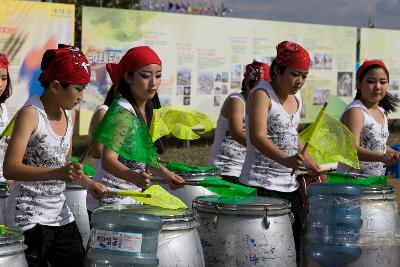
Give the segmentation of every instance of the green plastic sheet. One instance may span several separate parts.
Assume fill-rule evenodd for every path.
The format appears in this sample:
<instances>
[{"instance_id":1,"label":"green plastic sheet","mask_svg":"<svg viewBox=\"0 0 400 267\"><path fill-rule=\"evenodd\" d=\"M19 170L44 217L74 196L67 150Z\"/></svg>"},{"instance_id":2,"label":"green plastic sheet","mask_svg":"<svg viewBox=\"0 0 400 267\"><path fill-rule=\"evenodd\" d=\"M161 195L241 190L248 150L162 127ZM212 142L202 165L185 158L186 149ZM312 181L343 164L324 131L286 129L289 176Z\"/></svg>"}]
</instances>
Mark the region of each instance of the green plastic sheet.
<instances>
[{"instance_id":1,"label":"green plastic sheet","mask_svg":"<svg viewBox=\"0 0 400 267\"><path fill-rule=\"evenodd\" d=\"M241 185L228 182L217 177L213 176L207 176L203 181L199 182L199 186L203 183L208 185L204 187L222 197L244 197L257 196L257 190L254 188ZM221 185L228 185L230 186L226 188L220 187L215 187L209 186L210 184Z\"/></svg>"},{"instance_id":2,"label":"green plastic sheet","mask_svg":"<svg viewBox=\"0 0 400 267\"><path fill-rule=\"evenodd\" d=\"M328 182L329 183L351 184L354 184L369 187L382 186L386 186L387 184L387 177L385 176L381 176L361 177L357 177L347 174L331 172L327 172Z\"/></svg>"},{"instance_id":3,"label":"green plastic sheet","mask_svg":"<svg viewBox=\"0 0 400 267\"><path fill-rule=\"evenodd\" d=\"M219 170L214 166L194 166L178 162L177 162L170 161L166 163L166 168L171 171L178 172L206 172Z\"/></svg>"}]
</instances>

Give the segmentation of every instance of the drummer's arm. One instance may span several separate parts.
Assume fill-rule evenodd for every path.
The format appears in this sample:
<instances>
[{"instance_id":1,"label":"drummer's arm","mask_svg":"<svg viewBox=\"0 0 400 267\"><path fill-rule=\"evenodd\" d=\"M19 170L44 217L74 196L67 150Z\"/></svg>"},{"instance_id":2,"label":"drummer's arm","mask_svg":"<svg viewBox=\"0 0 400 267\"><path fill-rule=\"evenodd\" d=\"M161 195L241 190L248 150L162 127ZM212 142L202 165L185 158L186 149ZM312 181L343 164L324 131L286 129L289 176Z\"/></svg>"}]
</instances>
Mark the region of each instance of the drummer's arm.
<instances>
[{"instance_id":1,"label":"drummer's arm","mask_svg":"<svg viewBox=\"0 0 400 267\"><path fill-rule=\"evenodd\" d=\"M360 137L361 133L364 123L364 116L362 112L359 108L351 108L344 113L342 117L341 122L352 132L355 139L357 149L357 153L360 161L371 162L382 162L389 165L391 161L391 157L386 156L386 154L381 152L373 151L365 148L360 145Z\"/></svg>"},{"instance_id":2,"label":"drummer's arm","mask_svg":"<svg viewBox=\"0 0 400 267\"><path fill-rule=\"evenodd\" d=\"M129 168L123 164L118 160L118 154L105 146L102 153L101 161L103 169L107 172L118 178L125 180L138 186L142 188L146 188L150 184L149 175L144 172L146 171L138 172L133 170Z\"/></svg>"},{"instance_id":3,"label":"drummer's arm","mask_svg":"<svg viewBox=\"0 0 400 267\"><path fill-rule=\"evenodd\" d=\"M308 151L304 151L305 152L301 155L304 157L304 166L305 166L307 170L311 170L312 172L316 172L316 173L320 172L320 170L319 166L310 156L307 152ZM299 135L298 136L298 151L303 151L304 146L304 145Z\"/></svg>"},{"instance_id":4,"label":"drummer's arm","mask_svg":"<svg viewBox=\"0 0 400 267\"><path fill-rule=\"evenodd\" d=\"M160 164L160 168L159 169L151 167L149 167L151 172L152 173L158 176L166 179L173 183L178 185L184 183L184 179L178 175L177 175L173 172L169 171L164 165Z\"/></svg>"}]
</instances>

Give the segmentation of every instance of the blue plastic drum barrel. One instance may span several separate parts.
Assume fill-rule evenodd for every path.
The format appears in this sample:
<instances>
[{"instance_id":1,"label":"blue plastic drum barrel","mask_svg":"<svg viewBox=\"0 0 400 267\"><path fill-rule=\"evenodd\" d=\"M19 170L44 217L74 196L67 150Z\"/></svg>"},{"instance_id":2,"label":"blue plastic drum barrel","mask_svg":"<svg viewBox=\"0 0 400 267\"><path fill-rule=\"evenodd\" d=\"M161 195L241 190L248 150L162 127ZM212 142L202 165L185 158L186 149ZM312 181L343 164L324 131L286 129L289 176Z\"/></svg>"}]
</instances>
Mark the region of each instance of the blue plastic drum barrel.
<instances>
[{"instance_id":1,"label":"blue plastic drum barrel","mask_svg":"<svg viewBox=\"0 0 400 267\"><path fill-rule=\"evenodd\" d=\"M360 203L359 199L363 192L363 188L356 185L330 184L323 183L316 183L310 185L307 190L310 206L310 211L306 218L304 226L304 239L302 261L302 266L316 266L333 267L344 266L355 261L360 257L362 252L358 244L362 224Z\"/></svg>"},{"instance_id":2,"label":"blue plastic drum barrel","mask_svg":"<svg viewBox=\"0 0 400 267\"><path fill-rule=\"evenodd\" d=\"M373 188L342 184L311 184L308 189L308 194L310 198L310 212L307 216L304 228L305 232L302 262L302 266L321 266L334 267L338 266L353 267L370 267L381 266L385 267L400 266L400 221L394 188L390 186L386 186Z\"/></svg>"},{"instance_id":3,"label":"blue plastic drum barrel","mask_svg":"<svg viewBox=\"0 0 400 267\"><path fill-rule=\"evenodd\" d=\"M204 263L203 252L197 230L198 225L194 211L190 209L169 210L145 205L127 205L111 206L102 206L94 211L91 223L93 227L90 236L87 250L86 261L86 266L97 267L160 266L196 266L203 267Z\"/></svg>"}]
</instances>

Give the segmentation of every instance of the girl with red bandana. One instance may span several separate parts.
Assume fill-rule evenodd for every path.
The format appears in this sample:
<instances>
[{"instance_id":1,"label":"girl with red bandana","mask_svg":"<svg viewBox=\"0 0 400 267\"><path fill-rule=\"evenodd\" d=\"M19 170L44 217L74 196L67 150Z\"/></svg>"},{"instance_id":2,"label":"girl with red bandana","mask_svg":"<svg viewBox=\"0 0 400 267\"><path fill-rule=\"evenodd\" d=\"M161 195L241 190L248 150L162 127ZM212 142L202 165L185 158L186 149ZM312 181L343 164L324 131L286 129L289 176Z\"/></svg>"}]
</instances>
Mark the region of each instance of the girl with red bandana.
<instances>
[{"instance_id":1,"label":"girl with red bandana","mask_svg":"<svg viewBox=\"0 0 400 267\"><path fill-rule=\"evenodd\" d=\"M358 170L341 163L338 164L337 172L349 172L356 173L367 176L377 176L384 175L386 170L385 165L390 165L395 163L399 158L400 154L385 144L389 135L388 124L386 114L397 111L396 110L399 105L399 100L387 92L389 84L389 72L383 61L377 60L368 60L363 63L358 70L356 76L356 82L357 92L354 101L347 106L341 120L352 132L356 140L358 156L360 161L360 169Z\"/></svg>"},{"instance_id":2,"label":"girl with red bandana","mask_svg":"<svg viewBox=\"0 0 400 267\"><path fill-rule=\"evenodd\" d=\"M240 177L240 182L246 185L256 187L259 196L275 197L288 200L291 204L291 208L295 218L293 229L297 252L300 248L301 224L300 220L301 204L298 186L295 175L291 175L292 170L297 170L302 163L311 170L318 172L319 168L306 153L302 155L298 153L304 148L297 131L300 120L300 114L302 107L302 102L300 91L306 80L310 63L309 53L298 44L288 41L284 41L277 46L277 55L271 64L270 71L271 82L261 81L250 93L246 106L247 150L245 160Z\"/></svg>"},{"instance_id":3,"label":"girl with red bandana","mask_svg":"<svg viewBox=\"0 0 400 267\"><path fill-rule=\"evenodd\" d=\"M262 80L270 81L269 72L270 69L268 65L254 60L253 63L247 65L242 83L241 93L233 93L229 95L222 106L218 121L210 157L209 164L214 165L221 171L221 177L229 182L238 183L239 176L242 168L246 152L246 137L244 121L245 117L245 103L250 90Z\"/></svg>"},{"instance_id":4,"label":"girl with red bandana","mask_svg":"<svg viewBox=\"0 0 400 267\"><path fill-rule=\"evenodd\" d=\"M118 64L111 64L107 65L107 69L113 82L116 83L116 90L120 97L118 104L126 109L149 125L151 121L153 108L159 106L157 94L161 81L162 66L161 61L156 53L149 46L141 46L132 48L123 56ZM101 156L102 171L97 171L93 179L106 185L109 191L123 190L127 189L140 191L150 185L150 176L146 169L146 164L139 162L125 159L110 149L104 147ZM87 205L90 211L99 206L107 204L136 204L138 203L129 197L109 196L98 200L88 196ZM150 169L154 174L165 178L176 184L181 184L183 179L160 164L160 169Z\"/></svg>"},{"instance_id":5,"label":"girl with red bandana","mask_svg":"<svg viewBox=\"0 0 400 267\"><path fill-rule=\"evenodd\" d=\"M18 228L24 231L25 243L28 247L25 252L27 260L30 266L48 266L48 262L53 266L83 266L84 250L81 237L73 216L65 201L64 191L66 187L66 182L72 182L85 187L93 194L102 193L106 190L104 186L91 180L83 174L81 164L69 162L72 149L71 144L75 114L73 108L81 102L83 90L90 80L90 67L86 58L79 49L72 47L47 50L43 56L41 65L42 73L39 78L44 91L42 95L30 98L25 105L18 113L4 162L4 174L7 179L14 179L14 184L7 205L6 221L8 226Z\"/></svg>"},{"instance_id":6,"label":"girl with red bandana","mask_svg":"<svg viewBox=\"0 0 400 267\"><path fill-rule=\"evenodd\" d=\"M8 114L5 102L11 95L12 91L11 81L8 69L9 63L6 54L0 53L0 133L4 131L9 122ZM2 137L0 141L0 166L2 166L7 145L6 142L6 138ZM0 167L0 182L7 182L3 175L3 169L4 168Z\"/></svg>"}]
</instances>

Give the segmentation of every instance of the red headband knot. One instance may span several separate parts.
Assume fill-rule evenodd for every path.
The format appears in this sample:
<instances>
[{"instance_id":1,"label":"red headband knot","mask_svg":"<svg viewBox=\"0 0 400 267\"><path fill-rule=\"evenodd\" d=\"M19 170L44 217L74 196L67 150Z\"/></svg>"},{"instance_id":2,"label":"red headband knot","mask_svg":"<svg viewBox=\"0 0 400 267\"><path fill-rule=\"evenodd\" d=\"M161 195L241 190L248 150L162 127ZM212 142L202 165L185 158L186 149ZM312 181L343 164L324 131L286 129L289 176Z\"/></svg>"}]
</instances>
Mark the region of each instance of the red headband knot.
<instances>
[{"instance_id":1,"label":"red headband knot","mask_svg":"<svg viewBox=\"0 0 400 267\"><path fill-rule=\"evenodd\" d=\"M269 73L270 71L270 66L267 64L254 60L251 64L246 65L244 76L246 78L257 81L263 79L261 80L271 81Z\"/></svg>"},{"instance_id":2,"label":"red headband knot","mask_svg":"<svg viewBox=\"0 0 400 267\"><path fill-rule=\"evenodd\" d=\"M63 45L59 45L60 49L54 49L55 55L49 65L43 70L43 74L42 79L49 82L57 80L61 83L77 84L81 85L85 85L89 83L91 75L91 70L90 65L87 59L83 53L79 48L70 46Z\"/></svg>"},{"instance_id":3,"label":"red headband knot","mask_svg":"<svg viewBox=\"0 0 400 267\"><path fill-rule=\"evenodd\" d=\"M2 53L0 53L0 68L8 69L9 63L8 59L7 58L6 54Z\"/></svg>"},{"instance_id":4,"label":"red headband knot","mask_svg":"<svg viewBox=\"0 0 400 267\"><path fill-rule=\"evenodd\" d=\"M373 66L378 66L383 68L386 72L386 73L390 73L389 72L386 66L383 61L379 60L367 60L358 68L356 76L357 80L359 79L361 75L368 67Z\"/></svg>"},{"instance_id":5,"label":"red headband knot","mask_svg":"<svg viewBox=\"0 0 400 267\"><path fill-rule=\"evenodd\" d=\"M296 43L288 41L280 42L276 48L277 50L276 63L282 66L295 69L304 70L308 70L311 62L309 54L303 47Z\"/></svg>"}]
</instances>

